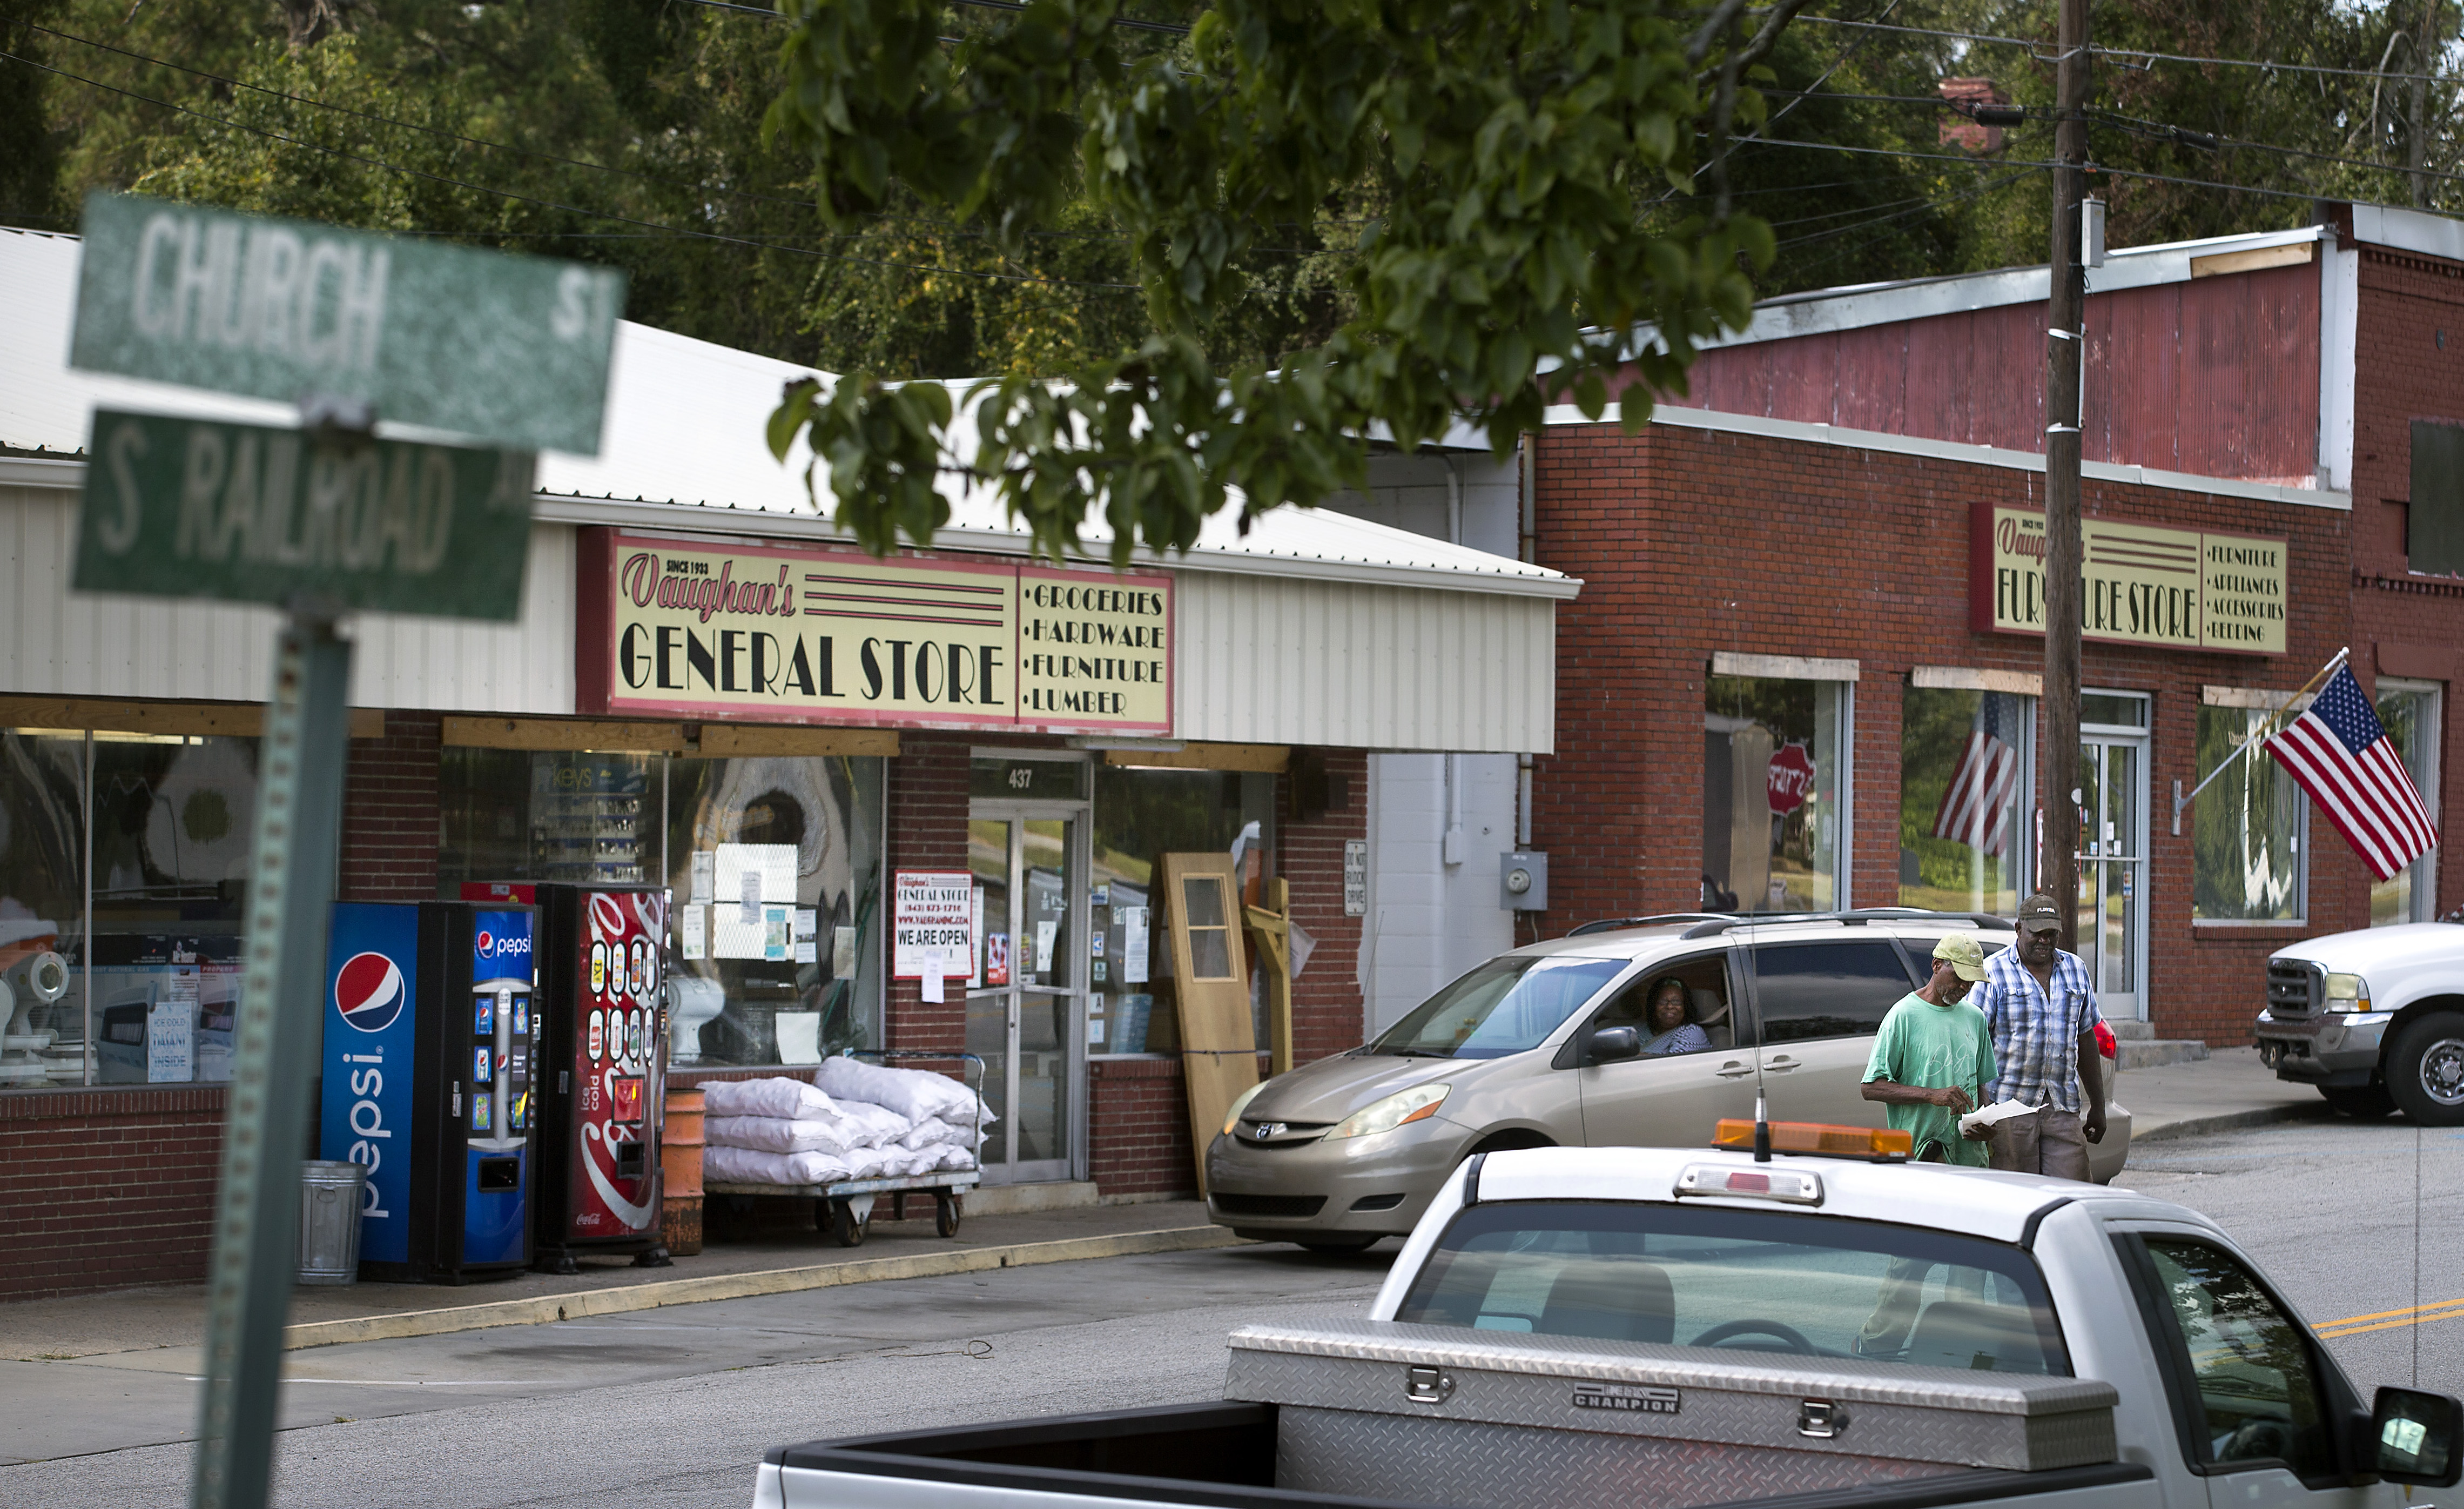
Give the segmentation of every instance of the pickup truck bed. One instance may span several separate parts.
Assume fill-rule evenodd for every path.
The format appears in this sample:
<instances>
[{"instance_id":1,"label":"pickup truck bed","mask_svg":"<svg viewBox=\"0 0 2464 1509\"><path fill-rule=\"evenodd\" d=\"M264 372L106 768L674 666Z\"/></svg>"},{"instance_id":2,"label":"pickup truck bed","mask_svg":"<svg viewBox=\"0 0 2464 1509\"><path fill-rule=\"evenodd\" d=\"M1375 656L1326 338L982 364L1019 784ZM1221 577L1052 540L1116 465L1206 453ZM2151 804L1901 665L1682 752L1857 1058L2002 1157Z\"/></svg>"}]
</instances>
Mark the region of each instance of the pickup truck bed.
<instances>
[{"instance_id":1,"label":"pickup truck bed","mask_svg":"<svg viewBox=\"0 0 2464 1509\"><path fill-rule=\"evenodd\" d=\"M1004 1504L1188 1505L1219 1506L1222 1509L1433 1509L1409 1499L1309 1492L1275 1487L1279 1406L1256 1403L1207 1403L1018 1421L985 1426L879 1434L777 1449L766 1455L755 1501L759 1509L812 1509L825 1504L862 1504L870 1509L945 1509L988 1489ZM1938 1476L1740 1500L1740 1509L1932 1509L2062 1494L2064 1509L2114 1509L2148 1503L2149 1468L2124 1462L2031 1472L1955 1468Z\"/></svg>"}]
</instances>

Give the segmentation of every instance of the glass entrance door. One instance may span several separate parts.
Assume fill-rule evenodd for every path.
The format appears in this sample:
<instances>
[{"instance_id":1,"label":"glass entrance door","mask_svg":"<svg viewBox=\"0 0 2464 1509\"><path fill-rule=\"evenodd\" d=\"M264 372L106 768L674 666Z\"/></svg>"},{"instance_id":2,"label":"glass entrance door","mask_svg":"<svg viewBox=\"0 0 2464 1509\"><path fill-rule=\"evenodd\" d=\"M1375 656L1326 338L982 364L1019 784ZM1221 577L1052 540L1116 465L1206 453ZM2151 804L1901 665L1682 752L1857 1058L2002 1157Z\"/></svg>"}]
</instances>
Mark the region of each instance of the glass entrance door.
<instances>
[{"instance_id":1,"label":"glass entrance door","mask_svg":"<svg viewBox=\"0 0 2464 1509\"><path fill-rule=\"evenodd\" d=\"M987 1183L1052 1181L1080 1177L1083 1157L1085 1018L1088 939L1086 915L1087 825L1084 809L979 800L972 805L969 831L979 946L967 994L967 1048L984 1059L986 1095L999 1118L981 1156Z\"/></svg>"},{"instance_id":2,"label":"glass entrance door","mask_svg":"<svg viewBox=\"0 0 2464 1509\"><path fill-rule=\"evenodd\" d=\"M2077 921L2078 950L2098 988L2100 1009L2109 1018L2133 1022L2144 1018L2146 805L2145 735L2109 735L2097 730L2082 737L2079 763L2080 844Z\"/></svg>"}]
</instances>

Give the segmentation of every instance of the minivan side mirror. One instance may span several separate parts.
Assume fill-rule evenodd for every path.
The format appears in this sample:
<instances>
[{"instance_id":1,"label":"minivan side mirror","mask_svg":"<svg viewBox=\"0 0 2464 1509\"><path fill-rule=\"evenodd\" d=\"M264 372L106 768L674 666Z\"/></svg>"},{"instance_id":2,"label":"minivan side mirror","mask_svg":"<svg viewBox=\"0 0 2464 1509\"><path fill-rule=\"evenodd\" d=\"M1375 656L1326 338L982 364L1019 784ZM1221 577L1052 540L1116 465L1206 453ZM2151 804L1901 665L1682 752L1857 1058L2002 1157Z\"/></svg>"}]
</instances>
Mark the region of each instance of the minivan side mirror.
<instances>
[{"instance_id":1,"label":"minivan side mirror","mask_svg":"<svg viewBox=\"0 0 2464 1509\"><path fill-rule=\"evenodd\" d=\"M1595 1031L1590 1037L1588 1061L1596 1064L1629 1059L1640 1055L1641 1043L1638 1029L1631 1026L1617 1026Z\"/></svg>"},{"instance_id":2,"label":"minivan side mirror","mask_svg":"<svg viewBox=\"0 0 2464 1509\"><path fill-rule=\"evenodd\" d=\"M2454 1486L2464 1476L2464 1405L2453 1396L2400 1387L2381 1387L2376 1392L2370 1429L2375 1448L2374 1470L2382 1479L2394 1483L2439 1487Z\"/></svg>"}]
</instances>

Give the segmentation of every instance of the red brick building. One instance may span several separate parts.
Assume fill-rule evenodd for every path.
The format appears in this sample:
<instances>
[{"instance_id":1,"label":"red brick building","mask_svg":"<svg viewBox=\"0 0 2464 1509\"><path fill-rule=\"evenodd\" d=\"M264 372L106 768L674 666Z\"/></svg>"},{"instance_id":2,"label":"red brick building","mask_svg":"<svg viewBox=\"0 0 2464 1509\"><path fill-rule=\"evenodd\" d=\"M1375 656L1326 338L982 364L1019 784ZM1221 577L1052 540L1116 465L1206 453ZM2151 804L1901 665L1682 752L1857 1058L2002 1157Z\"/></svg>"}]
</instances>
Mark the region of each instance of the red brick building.
<instances>
[{"instance_id":1,"label":"red brick building","mask_svg":"<svg viewBox=\"0 0 2464 1509\"><path fill-rule=\"evenodd\" d=\"M1558 752L1537 759L1534 844L1553 854L1551 933L1593 918L1693 910L1919 905L2009 914L2035 878L2039 637L2030 633L2032 529L2042 527L2043 268L1779 300L1696 366L1691 392L1639 435L1555 412L1532 457L1536 560L1586 583L1561 615ZM2448 692L2464 641L2463 481L2415 470L2412 452L2463 422L2464 225L2410 212L2354 208L2311 230L2117 253L2090 277L2084 497L2089 628L2084 653L2081 943L2111 1015L2220 1044L2247 1042L2271 949L2325 931L2427 920L2464 899L2435 852L2381 884L2268 762L2226 773L2175 817L2175 804L2342 647L2447 825L2459 781Z\"/></svg>"}]
</instances>

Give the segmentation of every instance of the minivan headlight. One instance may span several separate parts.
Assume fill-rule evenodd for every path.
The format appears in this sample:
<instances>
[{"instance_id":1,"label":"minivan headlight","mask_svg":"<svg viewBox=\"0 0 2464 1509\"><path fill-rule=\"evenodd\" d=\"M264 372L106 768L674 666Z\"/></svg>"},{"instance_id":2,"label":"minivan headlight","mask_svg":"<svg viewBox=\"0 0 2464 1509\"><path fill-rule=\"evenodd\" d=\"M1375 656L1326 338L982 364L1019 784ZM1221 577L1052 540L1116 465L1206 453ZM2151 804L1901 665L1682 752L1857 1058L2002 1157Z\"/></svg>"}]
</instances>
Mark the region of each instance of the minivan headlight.
<instances>
[{"instance_id":1,"label":"minivan headlight","mask_svg":"<svg viewBox=\"0 0 2464 1509\"><path fill-rule=\"evenodd\" d=\"M1228 1137L1233 1136L1244 1109L1265 1086L1268 1081L1261 1080L1240 1094L1230 1105L1222 1129L1222 1135Z\"/></svg>"},{"instance_id":2,"label":"minivan headlight","mask_svg":"<svg viewBox=\"0 0 2464 1509\"><path fill-rule=\"evenodd\" d=\"M1348 1117L1329 1134L1329 1140L1340 1140L1388 1132L1402 1125L1433 1117L1449 1093L1450 1085L1442 1082L1416 1087L1384 1098Z\"/></svg>"},{"instance_id":3,"label":"minivan headlight","mask_svg":"<svg viewBox=\"0 0 2464 1509\"><path fill-rule=\"evenodd\" d=\"M2353 973L2327 973L2324 978L2324 1008L2331 1012L2366 1011L2370 1010L2368 986L2363 977Z\"/></svg>"}]
</instances>

